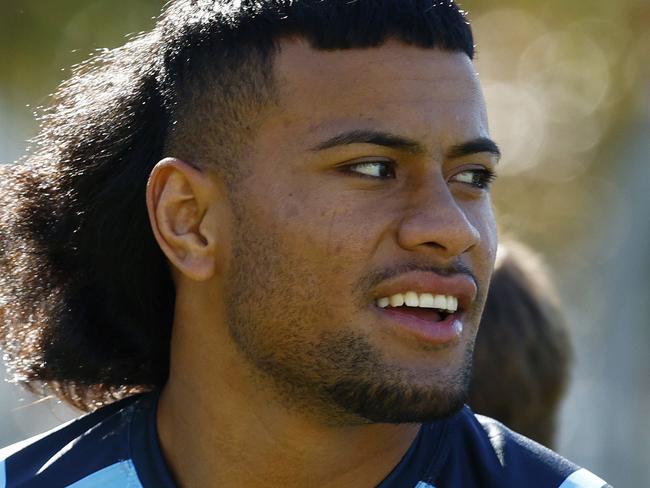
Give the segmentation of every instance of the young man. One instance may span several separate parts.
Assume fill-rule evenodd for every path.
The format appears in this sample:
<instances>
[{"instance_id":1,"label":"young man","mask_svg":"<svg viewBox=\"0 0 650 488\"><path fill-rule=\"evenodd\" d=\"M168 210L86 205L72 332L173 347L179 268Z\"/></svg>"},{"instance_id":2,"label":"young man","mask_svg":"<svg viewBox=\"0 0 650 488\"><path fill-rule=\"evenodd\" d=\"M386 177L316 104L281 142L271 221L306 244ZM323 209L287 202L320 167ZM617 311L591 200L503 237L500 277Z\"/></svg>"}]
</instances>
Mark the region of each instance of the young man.
<instances>
[{"instance_id":1,"label":"young man","mask_svg":"<svg viewBox=\"0 0 650 488\"><path fill-rule=\"evenodd\" d=\"M464 405L472 348L494 261L497 235L488 192L500 151L489 138L483 96L472 65L473 43L470 28L454 3L416 0L334 1L247 1L181 0L171 2L153 31L81 67L60 90L31 157L14 178L8 228L3 242L4 344L17 376L29 385L44 385L74 404L89 409L126 397L54 432L4 452L6 486L285 487L605 486L601 479L489 420L477 420Z\"/></svg>"}]
</instances>

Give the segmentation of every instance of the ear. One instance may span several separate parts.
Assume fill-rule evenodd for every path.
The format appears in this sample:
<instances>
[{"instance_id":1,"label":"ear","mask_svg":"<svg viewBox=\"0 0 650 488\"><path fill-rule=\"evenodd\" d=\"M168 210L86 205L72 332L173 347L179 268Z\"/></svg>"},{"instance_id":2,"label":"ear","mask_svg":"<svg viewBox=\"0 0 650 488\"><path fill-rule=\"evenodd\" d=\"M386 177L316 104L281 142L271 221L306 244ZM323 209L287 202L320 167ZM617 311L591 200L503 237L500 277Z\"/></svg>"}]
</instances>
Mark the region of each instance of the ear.
<instances>
[{"instance_id":1,"label":"ear","mask_svg":"<svg viewBox=\"0 0 650 488\"><path fill-rule=\"evenodd\" d=\"M178 159L166 158L156 164L151 173L147 185L146 196L149 219L158 244L174 268L192 281L204 281L209 279L216 273L219 236L217 212L214 207L219 205L220 195L216 185L208 174Z\"/></svg>"}]
</instances>

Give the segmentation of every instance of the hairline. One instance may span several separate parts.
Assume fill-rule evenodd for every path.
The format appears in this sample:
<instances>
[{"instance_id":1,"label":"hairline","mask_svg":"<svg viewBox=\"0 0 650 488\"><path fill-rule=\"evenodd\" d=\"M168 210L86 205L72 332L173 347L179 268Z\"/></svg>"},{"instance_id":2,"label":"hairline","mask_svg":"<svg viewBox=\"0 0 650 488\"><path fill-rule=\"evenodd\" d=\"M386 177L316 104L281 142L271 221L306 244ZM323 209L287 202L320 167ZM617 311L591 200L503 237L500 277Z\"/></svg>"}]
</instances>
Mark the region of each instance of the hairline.
<instances>
[{"instance_id":1,"label":"hairline","mask_svg":"<svg viewBox=\"0 0 650 488\"><path fill-rule=\"evenodd\" d=\"M236 65L231 74L240 80L248 68L252 68L256 86L247 81L240 85L246 89L245 98L255 100L251 108L233 107L238 116L239 122L246 122L246 129L250 130L249 135L254 138L267 110L280 107L281 102L280 91L277 82L277 61L283 50L283 45L290 43L302 43L312 50L323 52L380 49L391 42L397 42L406 47L463 54L473 63L472 57L462 49L449 49L442 46L423 47L408 42L396 35L388 36L380 45L360 47L356 46L331 49L318 47L304 35L298 33L282 34L274 39L271 48L261 53L255 53L253 49L247 49L245 59ZM193 119L194 104L199 104L207 98L214 101L222 95L217 92L193 94L191 102L175 111L167 129L168 133L165 143L163 154L177 157L201 169L221 171L229 182L233 182L241 178L241 168L237 161L245 157L250 147L249 143L250 139L242 140L237 144L230 146L228 153L217 164L184 148L182 142L185 138L186 124L182 119ZM208 76L213 84L218 87L217 77L212 66L203 67L199 76ZM189 89L193 92L197 84L197 80L191 80ZM237 137L233 132L245 129L240 126L229 133L230 138ZM226 104L241 104L241 99L222 102ZM208 131L208 127L202 126L197 130ZM228 79L227 81L236 83L237 79ZM203 149L204 153L210 150Z\"/></svg>"}]
</instances>

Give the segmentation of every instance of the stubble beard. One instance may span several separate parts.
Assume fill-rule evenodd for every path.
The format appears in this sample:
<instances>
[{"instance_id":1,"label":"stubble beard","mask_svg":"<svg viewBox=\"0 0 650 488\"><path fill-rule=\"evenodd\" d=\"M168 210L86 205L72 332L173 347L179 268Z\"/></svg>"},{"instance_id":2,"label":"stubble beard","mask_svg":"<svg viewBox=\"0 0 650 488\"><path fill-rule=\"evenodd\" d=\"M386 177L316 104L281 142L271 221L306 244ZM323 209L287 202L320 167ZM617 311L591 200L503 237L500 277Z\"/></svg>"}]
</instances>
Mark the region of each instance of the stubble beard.
<instances>
[{"instance_id":1,"label":"stubble beard","mask_svg":"<svg viewBox=\"0 0 650 488\"><path fill-rule=\"evenodd\" d=\"M271 385L279 400L288 409L311 415L326 425L351 425L369 423L426 423L449 416L461 408L466 398L470 377L473 342L469 343L463 352L462 366L452 372L433 369L423 372L394 365L373 345L370 337L338 318L338 324L319 293L318 278L304 263L287 253L282 245L281 234L265 226L263 231L239 205L234 241L233 264L228 276L227 309L229 331L234 342L262 380ZM323 331L314 336L313 329Z\"/></svg>"}]
</instances>

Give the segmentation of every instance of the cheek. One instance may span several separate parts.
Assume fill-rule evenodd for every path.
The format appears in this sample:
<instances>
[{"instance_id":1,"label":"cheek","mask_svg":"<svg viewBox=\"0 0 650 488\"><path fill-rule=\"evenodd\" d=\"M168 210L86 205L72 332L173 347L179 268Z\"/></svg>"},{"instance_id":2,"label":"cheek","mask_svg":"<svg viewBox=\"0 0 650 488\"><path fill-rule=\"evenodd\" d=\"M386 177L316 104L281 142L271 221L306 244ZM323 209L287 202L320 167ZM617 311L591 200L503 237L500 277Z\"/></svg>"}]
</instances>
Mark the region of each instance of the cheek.
<instances>
[{"instance_id":1,"label":"cheek","mask_svg":"<svg viewBox=\"0 0 650 488\"><path fill-rule=\"evenodd\" d=\"M388 198L384 193L361 190L333 175L320 173L293 172L283 166L284 170L272 178L270 173L257 176L247 182L243 203L255 222L253 231L263 239L271 235L275 236L275 243L284 255L299 264L305 273L317 273L322 277L322 281L342 290L355 285L376 257L377 250L397 212L395 198Z\"/></svg>"},{"instance_id":2,"label":"cheek","mask_svg":"<svg viewBox=\"0 0 650 488\"><path fill-rule=\"evenodd\" d=\"M361 234L351 234L341 223L341 213L335 209L320 211L316 207L285 198L273 206L248 199L239 210L235 245L238 251L235 256L236 264L230 282L233 292L229 302L237 313L238 329L245 332L249 329L244 324L263 324L267 331L275 331L270 335L260 332L261 339L251 338L257 333L253 330L247 340L281 341L301 337L316 341L319 331L338 328L355 309L350 297L362 271L363 262L359 247L354 245Z\"/></svg>"},{"instance_id":3,"label":"cheek","mask_svg":"<svg viewBox=\"0 0 650 488\"><path fill-rule=\"evenodd\" d=\"M315 192L287 193L283 198L270 200L265 204L259 205L259 220L276 228L287 246L294 248L294 252L327 260L329 264L339 267L343 266L342 261L358 260L367 255L378 226L373 220L368 218L367 212L355 209L352 203L339 198L324 197Z\"/></svg>"}]
</instances>

